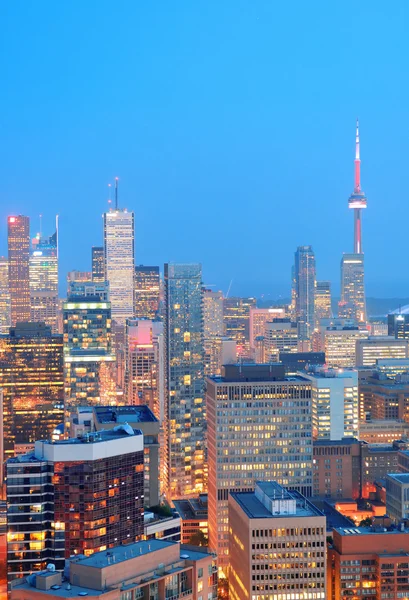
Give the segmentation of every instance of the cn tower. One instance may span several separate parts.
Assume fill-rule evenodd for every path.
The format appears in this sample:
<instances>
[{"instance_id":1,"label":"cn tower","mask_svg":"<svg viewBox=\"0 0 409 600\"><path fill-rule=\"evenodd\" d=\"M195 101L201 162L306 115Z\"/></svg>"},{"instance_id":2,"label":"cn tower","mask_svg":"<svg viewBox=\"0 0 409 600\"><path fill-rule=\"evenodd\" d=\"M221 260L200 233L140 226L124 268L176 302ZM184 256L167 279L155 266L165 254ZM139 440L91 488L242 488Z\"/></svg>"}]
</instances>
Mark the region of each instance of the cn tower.
<instances>
[{"instance_id":1,"label":"cn tower","mask_svg":"<svg viewBox=\"0 0 409 600\"><path fill-rule=\"evenodd\" d=\"M355 185L354 190L348 201L349 208L354 209L354 254L362 254L362 235L361 214L361 210L367 207L367 200L365 194L362 192L360 182L360 149L359 126L359 122L357 119L356 126L356 148L354 165L355 163Z\"/></svg>"}]
</instances>

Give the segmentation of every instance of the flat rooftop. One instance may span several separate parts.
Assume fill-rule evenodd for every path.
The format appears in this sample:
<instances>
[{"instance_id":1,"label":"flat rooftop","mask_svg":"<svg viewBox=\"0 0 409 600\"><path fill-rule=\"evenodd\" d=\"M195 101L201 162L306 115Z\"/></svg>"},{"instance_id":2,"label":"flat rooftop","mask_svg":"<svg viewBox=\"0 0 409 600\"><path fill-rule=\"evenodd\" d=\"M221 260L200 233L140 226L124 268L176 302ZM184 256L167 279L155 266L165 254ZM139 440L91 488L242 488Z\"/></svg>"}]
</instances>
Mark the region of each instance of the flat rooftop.
<instances>
[{"instance_id":1,"label":"flat rooftop","mask_svg":"<svg viewBox=\"0 0 409 600\"><path fill-rule=\"evenodd\" d=\"M43 443L49 445L56 446L74 445L92 443L98 443L121 439L133 436L143 435L141 430L132 428L131 426L126 423L122 424L119 424L118 427L108 430L103 430L87 434L77 438L70 438L66 440L42 440Z\"/></svg>"},{"instance_id":2,"label":"flat rooftop","mask_svg":"<svg viewBox=\"0 0 409 600\"><path fill-rule=\"evenodd\" d=\"M409 484L409 473L392 473L394 474L388 473L388 477L392 478L398 482L401 483L405 484Z\"/></svg>"},{"instance_id":3,"label":"flat rooftop","mask_svg":"<svg viewBox=\"0 0 409 600\"><path fill-rule=\"evenodd\" d=\"M320 440L313 441L313 447L319 447L336 446L351 445L358 444L360 443L358 439L353 437L343 438L340 440L324 440L320 439Z\"/></svg>"},{"instance_id":4,"label":"flat rooftop","mask_svg":"<svg viewBox=\"0 0 409 600\"><path fill-rule=\"evenodd\" d=\"M231 492L230 494L239 505L248 517L256 519L263 518L282 518L301 517L324 516L322 512L299 493L295 491L291 491L286 490L287 496L277 498L277 500L296 500L296 513L284 513L280 514L272 513L256 496L254 492ZM281 485L280 488L281 495Z\"/></svg>"},{"instance_id":5,"label":"flat rooftop","mask_svg":"<svg viewBox=\"0 0 409 600\"><path fill-rule=\"evenodd\" d=\"M158 420L148 406L144 405L132 406L134 405L129 405L125 406L100 406L94 407L94 410L97 421L101 424L106 424L115 422L119 423L130 422L134 423L141 422L157 422Z\"/></svg>"},{"instance_id":6,"label":"flat rooftop","mask_svg":"<svg viewBox=\"0 0 409 600\"><path fill-rule=\"evenodd\" d=\"M383 527L376 528L366 527L354 527L352 524L351 527L345 528L335 528L334 531L338 532L340 535L345 536L373 535L380 535L403 534L401 533L407 534L409 533L409 529L405 529L402 532L399 528L393 529L388 529L385 531Z\"/></svg>"},{"instance_id":7,"label":"flat rooftop","mask_svg":"<svg viewBox=\"0 0 409 600\"><path fill-rule=\"evenodd\" d=\"M310 384L309 380L301 375L291 376L286 375L285 365L280 363L271 363L267 364L247 364L225 365L222 368L222 375L208 377L209 380L218 383L244 383L273 382L277 381L288 382L294 382Z\"/></svg>"}]
</instances>

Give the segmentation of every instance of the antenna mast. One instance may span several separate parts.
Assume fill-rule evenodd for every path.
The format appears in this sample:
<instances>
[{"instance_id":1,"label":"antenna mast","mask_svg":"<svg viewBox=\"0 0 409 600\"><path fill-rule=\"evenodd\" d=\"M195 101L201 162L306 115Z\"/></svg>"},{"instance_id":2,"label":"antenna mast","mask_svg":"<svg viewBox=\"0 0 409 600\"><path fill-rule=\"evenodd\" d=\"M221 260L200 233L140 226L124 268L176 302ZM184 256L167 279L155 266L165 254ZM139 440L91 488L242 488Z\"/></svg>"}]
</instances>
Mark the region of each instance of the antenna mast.
<instances>
[{"instance_id":1,"label":"antenna mast","mask_svg":"<svg viewBox=\"0 0 409 600\"><path fill-rule=\"evenodd\" d=\"M115 180L115 210L118 210L118 177L116 177Z\"/></svg>"}]
</instances>

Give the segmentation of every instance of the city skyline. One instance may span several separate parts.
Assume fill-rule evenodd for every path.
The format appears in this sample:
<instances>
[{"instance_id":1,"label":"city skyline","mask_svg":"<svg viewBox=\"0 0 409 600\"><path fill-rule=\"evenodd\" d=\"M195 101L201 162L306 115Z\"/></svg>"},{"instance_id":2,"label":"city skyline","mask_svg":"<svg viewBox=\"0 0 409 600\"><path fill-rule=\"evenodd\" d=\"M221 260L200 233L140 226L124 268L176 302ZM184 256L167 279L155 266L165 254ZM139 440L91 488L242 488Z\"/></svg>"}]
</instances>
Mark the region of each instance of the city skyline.
<instances>
[{"instance_id":1,"label":"city skyline","mask_svg":"<svg viewBox=\"0 0 409 600\"><path fill-rule=\"evenodd\" d=\"M3 169L0 221L1 254L5 254L4 240L8 205L15 214L29 214L34 224L40 212L44 214L44 230L51 230L51 208L61 216L61 273L88 268L89 245L101 245L100 217L107 207L107 182L120 176L122 204L136 213L137 263L161 265L165 262L202 261L205 280L226 291L231 280L233 295L287 294L293 250L299 245L312 244L317 257L317 278L332 281L337 294L339 257L352 246L351 220L346 201L351 190L354 122L360 116L363 157L363 185L370 201L370 211L366 211L364 240L367 295L384 297L404 294L408 283L401 278L405 242L395 235L393 243L378 244L379 237L389 238L398 214L406 216L405 199L409 181L405 166L409 120L400 98L406 96L406 84L401 77L405 40L403 25L408 8L402 4L392 12L382 5L354 7L354 20L348 8L326 7L313 18L302 5L294 16L285 5L274 8L267 1L253 4L225 2L222 6L211 1L203 17L199 7L183 3L173 11L162 2L159 11L125 2L118 18L108 4L92 15L94 27L87 28L90 7L84 7L82 20L47 3L43 10L17 15L13 6L6 10L4 44L9 58L5 66L5 87L12 92L1 99L4 143L0 151ZM262 235L242 253L242 242L266 220L276 221L278 213L284 226L277 228L273 241ZM197 236L195 225L200 218L202 231L211 231L216 217L228 230L214 249L205 235ZM352 40L358 27L360 34L359 61ZM287 227L280 207L293 206ZM386 95L380 81L398 81ZM54 80L50 75L63 65L65 76ZM293 36L303 44L303 55L300 61L299 46L291 43ZM70 42L75 31L78 39L74 54ZM81 103L72 101L80 84ZM381 53L378 39L388 40ZM200 23L204 34L195 35Z\"/></svg>"}]
</instances>

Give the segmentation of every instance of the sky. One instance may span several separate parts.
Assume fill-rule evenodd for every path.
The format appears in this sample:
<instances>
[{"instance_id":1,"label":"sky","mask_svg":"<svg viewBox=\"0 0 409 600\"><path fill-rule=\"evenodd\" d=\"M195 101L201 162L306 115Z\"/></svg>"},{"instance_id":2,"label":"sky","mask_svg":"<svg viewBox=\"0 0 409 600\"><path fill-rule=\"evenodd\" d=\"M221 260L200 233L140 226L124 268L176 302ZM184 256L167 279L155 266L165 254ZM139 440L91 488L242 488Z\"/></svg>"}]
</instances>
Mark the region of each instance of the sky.
<instances>
[{"instance_id":1,"label":"sky","mask_svg":"<svg viewBox=\"0 0 409 600\"><path fill-rule=\"evenodd\" d=\"M43 234L52 234L56 212L60 220L60 278L63 293L67 270L90 270L91 245L102 245L102 214L108 207L108 183L119 177L119 205L135 211L137 264L160 265L167 261L203 263L204 282L233 295L289 296L293 255L298 245L311 244L316 254L317 278L331 280L335 294L339 291L341 253L353 251L353 216L346 203L353 187L355 118L359 117L361 129L362 187L369 201L363 216L363 247L365 254L367 295L386 297L408 295L409 147L409 3L405 0L388 3L377 0L350 1L206 0L117 0L49 0L18 2L7 0L0 4L0 254L7 254L6 216L12 213L30 215L33 236L39 228L39 214L43 215Z\"/></svg>"}]
</instances>

